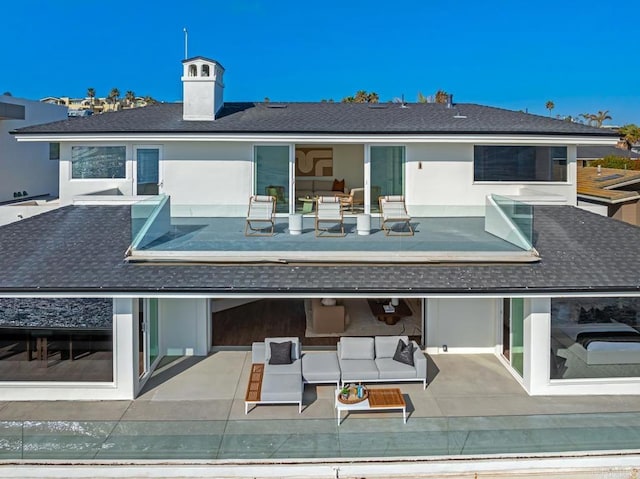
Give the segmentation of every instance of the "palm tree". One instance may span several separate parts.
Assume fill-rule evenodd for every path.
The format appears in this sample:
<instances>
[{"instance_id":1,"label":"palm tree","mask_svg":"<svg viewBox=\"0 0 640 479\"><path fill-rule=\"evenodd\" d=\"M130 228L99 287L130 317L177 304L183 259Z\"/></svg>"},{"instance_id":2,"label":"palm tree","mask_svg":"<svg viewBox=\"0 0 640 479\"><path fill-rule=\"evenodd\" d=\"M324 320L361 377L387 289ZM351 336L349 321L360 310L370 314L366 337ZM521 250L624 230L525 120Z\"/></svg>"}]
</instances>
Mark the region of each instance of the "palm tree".
<instances>
[{"instance_id":1,"label":"palm tree","mask_svg":"<svg viewBox=\"0 0 640 479\"><path fill-rule=\"evenodd\" d=\"M108 96L108 98L111 102L113 106L113 109L115 112L116 108L116 104L118 103L119 99L120 93L118 88L112 88Z\"/></svg>"},{"instance_id":2,"label":"palm tree","mask_svg":"<svg viewBox=\"0 0 640 479\"><path fill-rule=\"evenodd\" d=\"M418 92L417 101L419 103L427 103L428 101L428 97L426 97L420 92Z\"/></svg>"},{"instance_id":3,"label":"palm tree","mask_svg":"<svg viewBox=\"0 0 640 479\"><path fill-rule=\"evenodd\" d=\"M93 112L94 108L95 90L95 89L91 87L87 89L87 96L89 97L90 101L90 107Z\"/></svg>"},{"instance_id":4,"label":"palm tree","mask_svg":"<svg viewBox=\"0 0 640 479\"><path fill-rule=\"evenodd\" d=\"M549 100L550 101L547 101L545 106L549 111L549 116L551 116L551 111L554 109L555 105L553 101Z\"/></svg>"},{"instance_id":5,"label":"palm tree","mask_svg":"<svg viewBox=\"0 0 640 479\"><path fill-rule=\"evenodd\" d=\"M379 103L379 95L375 92L371 92L369 93L365 90L358 90L354 96L348 96L343 98L340 102L351 103Z\"/></svg>"},{"instance_id":6,"label":"palm tree","mask_svg":"<svg viewBox=\"0 0 640 479\"><path fill-rule=\"evenodd\" d=\"M598 113L594 115L593 114L593 119L597 127L602 127L603 122L607 120L611 120L613 118L608 114L608 110L604 111L598 111Z\"/></svg>"},{"instance_id":7,"label":"palm tree","mask_svg":"<svg viewBox=\"0 0 640 479\"><path fill-rule=\"evenodd\" d=\"M133 91L129 90L125 93L125 100L128 106L130 107L134 105L135 99L135 94Z\"/></svg>"},{"instance_id":8,"label":"palm tree","mask_svg":"<svg viewBox=\"0 0 640 479\"><path fill-rule=\"evenodd\" d=\"M628 149L629 149L636 143L640 141L640 127L634 124L627 124L620 127L618 131L621 137L626 144Z\"/></svg>"},{"instance_id":9,"label":"palm tree","mask_svg":"<svg viewBox=\"0 0 640 479\"><path fill-rule=\"evenodd\" d=\"M584 118L589 126L593 126L593 125L595 121L595 115L588 113L584 113L579 115Z\"/></svg>"}]
</instances>

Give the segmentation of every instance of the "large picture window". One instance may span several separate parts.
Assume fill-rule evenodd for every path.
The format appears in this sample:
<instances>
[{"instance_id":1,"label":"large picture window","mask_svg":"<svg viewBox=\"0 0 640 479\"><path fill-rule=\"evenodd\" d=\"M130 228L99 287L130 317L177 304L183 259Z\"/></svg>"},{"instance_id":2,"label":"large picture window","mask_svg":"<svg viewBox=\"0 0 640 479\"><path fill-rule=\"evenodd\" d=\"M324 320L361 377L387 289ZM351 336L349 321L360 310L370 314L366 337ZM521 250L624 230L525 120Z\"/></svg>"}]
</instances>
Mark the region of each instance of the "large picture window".
<instances>
[{"instance_id":1,"label":"large picture window","mask_svg":"<svg viewBox=\"0 0 640 479\"><path fill-rule=\"evenodd\" d=\"M474 149L474 181L502 181L525 182L563 182L567 180L567 147L531 146L498 146L476 145Z\"/></svg>"},{"instance_id":2,"label":"large picture window","mask_svg":"<svg viewBox=\"0 0 640 479\"><path fill-rule=\"evenodd\" d=\"M113 299L106 298L0 298L0 381L113 382Z\"/></svg>"},{"instance_id":3,"label":"large picture window","mask_svg":"<svg viewBox=\"0 0 640 479\"><path fill-rule=\"evenodd\" d=\"M553 298L551 302L551 350L550 379L608 378L617 377L640 377L640 298L611 297L591 298Z\"/></svg>"},{"instance_id":4,"label":"large picture window","mask_svg":"<svg viewBox=\"0 0 640 479\"><path fill-rule=\"evenodd\" d=\"M93 179L126 178L126 146L74 146L72 149L72 179Z\"/></svg>"}]
</instances>

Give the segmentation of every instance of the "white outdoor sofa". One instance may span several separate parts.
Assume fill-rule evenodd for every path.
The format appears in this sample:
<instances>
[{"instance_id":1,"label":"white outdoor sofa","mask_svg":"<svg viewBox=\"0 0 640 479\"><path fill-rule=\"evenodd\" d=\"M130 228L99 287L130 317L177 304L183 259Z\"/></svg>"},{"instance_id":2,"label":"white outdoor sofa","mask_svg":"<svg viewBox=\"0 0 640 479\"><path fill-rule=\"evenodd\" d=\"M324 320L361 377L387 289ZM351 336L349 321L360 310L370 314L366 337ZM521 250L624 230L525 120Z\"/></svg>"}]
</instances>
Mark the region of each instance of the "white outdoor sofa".
<instances>
[{"instance_id":1,"label":"white outdoor sofa","mask_svg":"<svg viewBox=\"0 0 640 479\"><path fill-rule=\"evenodd\" d=\"M247 414L249 404L282 404L293 403L298 404L300 414L302 410L303 385L302 378L302 363L299 338L295 337L282 337L278 338L266 338L264 342L253 342L252 347L252 363L264 363L264 370L261 387L260 399L256 401L245 401L245 414ZM291 364L268 364L271 356L270 343L280 343L291 340Z\"/></svg>"},{"instance_id":2,"label":"white outdoor sofa","mask_svg":"<svg viewBox=\"0 0 640 479\"><path fill-rule=\"evenodd\" d=\"M416 342L411 341L414 347L413 358L414 366L402 363L393 359L399 339L408 345L409 341L408 336L376 336L375 338L367 337L342 337L337 344L337 354L341 372L341 381L343 385L349 382L386 382L417 381L422 382L425 389L427 381L427 359Z\"/></svg>"}]
</instances>

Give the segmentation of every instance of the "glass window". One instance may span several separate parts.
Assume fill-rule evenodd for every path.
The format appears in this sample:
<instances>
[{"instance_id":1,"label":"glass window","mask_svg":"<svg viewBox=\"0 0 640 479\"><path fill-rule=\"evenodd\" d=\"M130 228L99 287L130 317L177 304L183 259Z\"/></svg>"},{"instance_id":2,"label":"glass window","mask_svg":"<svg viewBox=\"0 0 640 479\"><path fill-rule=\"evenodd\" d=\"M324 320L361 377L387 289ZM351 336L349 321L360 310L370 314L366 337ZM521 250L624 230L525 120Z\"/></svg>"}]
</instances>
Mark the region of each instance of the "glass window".
<instances>
[{"instance_id":1,"label":"glass window","mask_svg":"<svg viewBox=\"0 0 640 479\"><path fill-rule=\"evenodd\" d=\"M551 346L550 379L558 379L626 377L640 377L640 298L553 298L551 302Z\"/></svg>"},{"instance_id":2,"label":"glass window","mask_svg":"<svg viewBox=\"0 0 640 479\"><path fill-rule=\"evenodd\" d=\"M289 211L289 146L255 146L256 175L255 180L255 194L262 195L272 195L276 197L276 211L285 213Z\"/></svg>"},{"instance_id":3,"label":"glass window","mask_svg":"<svg viewBox=\"0 0 640 479\"><path fill-rule=\"evenodd\" d=\"M97 298L0 298L0 381L32 381L113 382L113 300Z\"/></svg>"},{"instance_id":4,"label":"glass window","mask_svg":"<svg viewBox=\"0 0 640 479\"><path fill-rule=\"evenodd\" d=\"M59 160L60 156L60 143L54 142L56 143L49 143L49 159L52 160Z\"/></svg>"},{"instance_id":5,"label":"glass window","mask_svg":"<svg viewBox=\"0 0 640 479\"><path fill-rule=\"evenodd\" d=\"M379 196L393 195L404 195L404 163L405 149L401 146L372 146L370 152L371 163L370 170L370 187L371 207L372 211L378 211L378 200Z\"/></svg>"},{"instance_id":6,"label":"glass window","mask_svg":"<svg viewBox=\"0 0 640 479\"><path fill-rule=\"evenodd\" d=\"M126 146L74 146L72 149L72 178L77 179L118 178L126 178Z\"/></svg>"},{"instance_id":7,"label":"glass window","mask_svg":"<svg viewBox=\"0 0 640 479\"><path fill-rule=\"evenodd\" d=\"M567 180L567 147L529 146L495 146L475 145L474 150L474 181L504 181L527 182L558 182Z\"/></svg>"}]
</instances>

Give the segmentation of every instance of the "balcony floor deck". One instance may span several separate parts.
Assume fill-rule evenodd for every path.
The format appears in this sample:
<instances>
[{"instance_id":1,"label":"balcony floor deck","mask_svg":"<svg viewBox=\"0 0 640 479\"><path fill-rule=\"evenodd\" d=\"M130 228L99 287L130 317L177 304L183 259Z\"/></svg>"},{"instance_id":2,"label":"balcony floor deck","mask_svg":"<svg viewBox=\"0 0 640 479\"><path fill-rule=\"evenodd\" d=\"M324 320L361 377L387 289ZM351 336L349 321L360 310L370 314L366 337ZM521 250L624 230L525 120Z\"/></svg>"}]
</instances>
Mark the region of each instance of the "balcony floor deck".
<instances>
[{"instance_id":1,"label":"balcony floor deck","mask_svg":"<svg viewBox=\"0 0 640 479\"><path fill-rule=\"evenodd\" d=\"M304 216L301 235L289 235L288 218L277 218L274 236L244 236L245 218L172 217L171 231L142 249L134 250L132 259L208 259L219 261L354 261L379 262L479 261L531 262L538 260L535 255L485 231L483 217L443 217L413 218L412 222L415 232L413 236L387 235L381 230L379 218L371 217L371 235L357 235L355 216L345 217L345 237L315 237L314 216Z\"/></svg>"}]
</instances>

